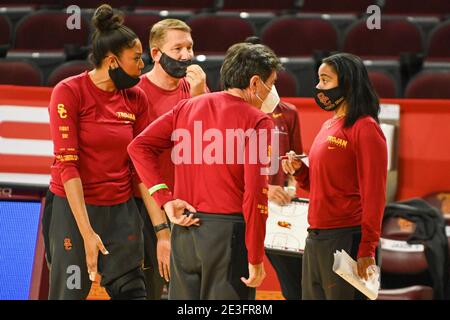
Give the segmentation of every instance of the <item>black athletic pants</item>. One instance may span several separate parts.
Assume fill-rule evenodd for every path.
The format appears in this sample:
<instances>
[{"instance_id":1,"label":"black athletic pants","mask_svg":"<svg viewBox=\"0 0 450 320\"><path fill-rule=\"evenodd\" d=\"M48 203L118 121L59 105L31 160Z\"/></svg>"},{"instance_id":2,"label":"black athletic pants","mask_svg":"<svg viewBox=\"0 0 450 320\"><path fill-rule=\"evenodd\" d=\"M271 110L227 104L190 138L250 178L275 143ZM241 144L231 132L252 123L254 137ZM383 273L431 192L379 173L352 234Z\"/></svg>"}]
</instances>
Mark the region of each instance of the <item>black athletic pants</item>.
<instances>
[{"instance_id":1,"label":"black athletic pants","mask_svg":"<svg viewBox=\"0 0 450 320\"><path fill-rule=\"evenodd\" d=\"M46 255L50 273L50 286L49 299L85 299L90 291L91 283L88 276L83 239L77 225L66 198L53 195L49 192L43 218L43 229L46 246ZM141 268L143 259L142 221L133 198L126 202L110 206L102 206L86 205L91 225L96 233L100 236L109 254L105 256L99 251L98 270L102 277L100 284L108 289L118 279L126 275L127 281L134 277L135 270ZM134 285L141 280L134 279Z\"/></svg>"},{"instance_id":2,"label":"black athletic pants","mask_svg":"<svg viewBox=\"0 0 450 320\"><path fill-rule=\"evenodd\" d=\"M309 230L303 257L302 300L355 300L364 299L364 295L343 279L332 270L335 251L344 249L352 258L356 260L359 245L361 237L361 227L354 227L334 229L321 229Z\"/></svg>"},{"instance_id":3,"label":"black athletic pants","mask_svg":"<svg viewBox=\"0 0 450 320\"><path fill-rule=\"evenodd\" d=\"M166 282L163 277L160 276L158 266L156 247L157 243L157 239L149 216L146 208L141 198L135 198L136 203L144 223L143 229L144 249L144 262L143 269L147 293L147 299L152 300L157 300L161 299L164 286Z\"/></svg>"},{"instance_id":4,"label":"black athletic pants","mask_svg":"<svg viewBox=\"0 0 450 320\"><path fill-rule=\"evenodd\" d=\"M241 214L224 215L226 214L195 213L201 220L201 226L184 227L177 225L173 226L171 237L171 276L169 292L169 299L192 300L204 299L211 300L215 299L234 300L240 299L247 300L255 299L256 290L245 285L239 278L244 277L248 278L248 271L247 250L245 244L245 223Z\"/></svg>"},{"instance_id":5,"label":"black athletic pants","mask_svg":"<svg viewBox=\"0 0 450 320\"><path fill-rule=\"evenodd\" d=\"M271 263L277 275L279 281L283 296L287 300L301 300L302 288L301 289L302 275L302 255L294 256L290 256L268 252L266 250L266 255Z\"/></svg>"}]
</instances>

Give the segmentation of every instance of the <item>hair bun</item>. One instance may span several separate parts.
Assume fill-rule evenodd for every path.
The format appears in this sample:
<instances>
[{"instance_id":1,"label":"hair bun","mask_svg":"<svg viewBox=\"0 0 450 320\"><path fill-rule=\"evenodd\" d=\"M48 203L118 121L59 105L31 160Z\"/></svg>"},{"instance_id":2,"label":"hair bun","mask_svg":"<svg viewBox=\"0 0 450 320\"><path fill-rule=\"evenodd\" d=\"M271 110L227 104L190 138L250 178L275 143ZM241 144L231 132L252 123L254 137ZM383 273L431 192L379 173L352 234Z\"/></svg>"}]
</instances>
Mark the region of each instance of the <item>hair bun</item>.
<instances>
[{"instance_id":1,"label":"hair bun","mask_svg":"<svg viewBox=\"0 0 450 320\"><path fill-rule=\"evenodd\" d=\"M122 25L123 21L123 17L119 14L115 14L111 6L106 4L104 4L97 8L93 16L92 20L95 27L101 32L108 32L118 28Z\"/></svg>"}]
</instances>

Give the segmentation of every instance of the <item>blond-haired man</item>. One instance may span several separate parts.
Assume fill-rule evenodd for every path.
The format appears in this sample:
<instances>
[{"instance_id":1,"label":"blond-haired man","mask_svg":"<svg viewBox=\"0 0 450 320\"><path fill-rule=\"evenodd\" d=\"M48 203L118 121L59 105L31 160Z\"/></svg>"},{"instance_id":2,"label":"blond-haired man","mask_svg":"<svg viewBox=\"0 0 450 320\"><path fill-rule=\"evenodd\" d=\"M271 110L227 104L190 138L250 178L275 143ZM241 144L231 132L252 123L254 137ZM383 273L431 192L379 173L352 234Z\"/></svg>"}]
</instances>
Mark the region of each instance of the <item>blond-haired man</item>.
<instances>
[{"instance_id":1,"label":"blond-haired man","mask_svg":"<svg viewBox=\"0 0 450 320\"><path fill-rule=\"evenodd\" d=\"M139 85L147 94L149 109L149 124L159 117L169 111L181 100L200 95L209 91L206 84L206 76L200 65L192 64L193 54L193 41L191 35L191 29L185 22L175 19L164 19L153 25L150 31L149 40L150 54L154 64L153 68L148 72L142 75ZM137 196L136 201L144 220L144 231L145 251L144 272L146 280L147 294L147 299L160 299L165 281L169 281L170 273L170 232L169 225L163 221L150 221L146 210L162 210L150 197L143 201ZM158 157L159 167L169 187L173 189L174 183L174 166L170 156L170 150L166 150ZM156 245L159 249L157 257Z\"/></svg>"}]
</instances>

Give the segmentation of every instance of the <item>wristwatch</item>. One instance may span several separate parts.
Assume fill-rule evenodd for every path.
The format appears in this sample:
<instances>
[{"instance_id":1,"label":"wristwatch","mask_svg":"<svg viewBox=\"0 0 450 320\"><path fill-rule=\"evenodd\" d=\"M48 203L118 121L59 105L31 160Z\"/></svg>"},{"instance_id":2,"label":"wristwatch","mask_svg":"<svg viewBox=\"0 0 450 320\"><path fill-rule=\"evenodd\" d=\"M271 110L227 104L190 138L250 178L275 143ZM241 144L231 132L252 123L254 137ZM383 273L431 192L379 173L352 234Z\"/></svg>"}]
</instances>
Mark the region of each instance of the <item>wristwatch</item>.
<instances>
[{"instance_id":1,"label":"wristwatch","mask_svg":"<svg viewBox=\"0 0 450 320\"><path fill-rule=\"evenodd\" d=\"M169 228L170 228L169 224L167 223L162 223L160 224L159 224L153 227L153 228L155 232L156 233L164 229Z\"/></svg>"}]
</instances>

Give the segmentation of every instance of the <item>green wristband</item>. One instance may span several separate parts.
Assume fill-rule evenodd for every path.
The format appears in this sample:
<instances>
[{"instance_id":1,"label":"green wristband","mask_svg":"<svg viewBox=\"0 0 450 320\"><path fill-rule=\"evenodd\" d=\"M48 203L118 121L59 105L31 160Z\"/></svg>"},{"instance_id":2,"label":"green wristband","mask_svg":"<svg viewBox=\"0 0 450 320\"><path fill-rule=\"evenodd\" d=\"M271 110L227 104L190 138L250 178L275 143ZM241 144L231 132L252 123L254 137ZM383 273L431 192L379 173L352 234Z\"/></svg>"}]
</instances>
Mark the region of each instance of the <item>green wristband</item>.
<instances>
[{"instance_id":1,"label":"green wristband","mask_svg":"<svg viewBox=\"0 0 450 320\"><path fill-rule=\"evenodd\" d=\"M168 189L168 186L165 184L159 184L157 185L156 185L150 188L149 191L150 195L152 195L157 191L163 189Z\"/></svg>"}]
</instances>

